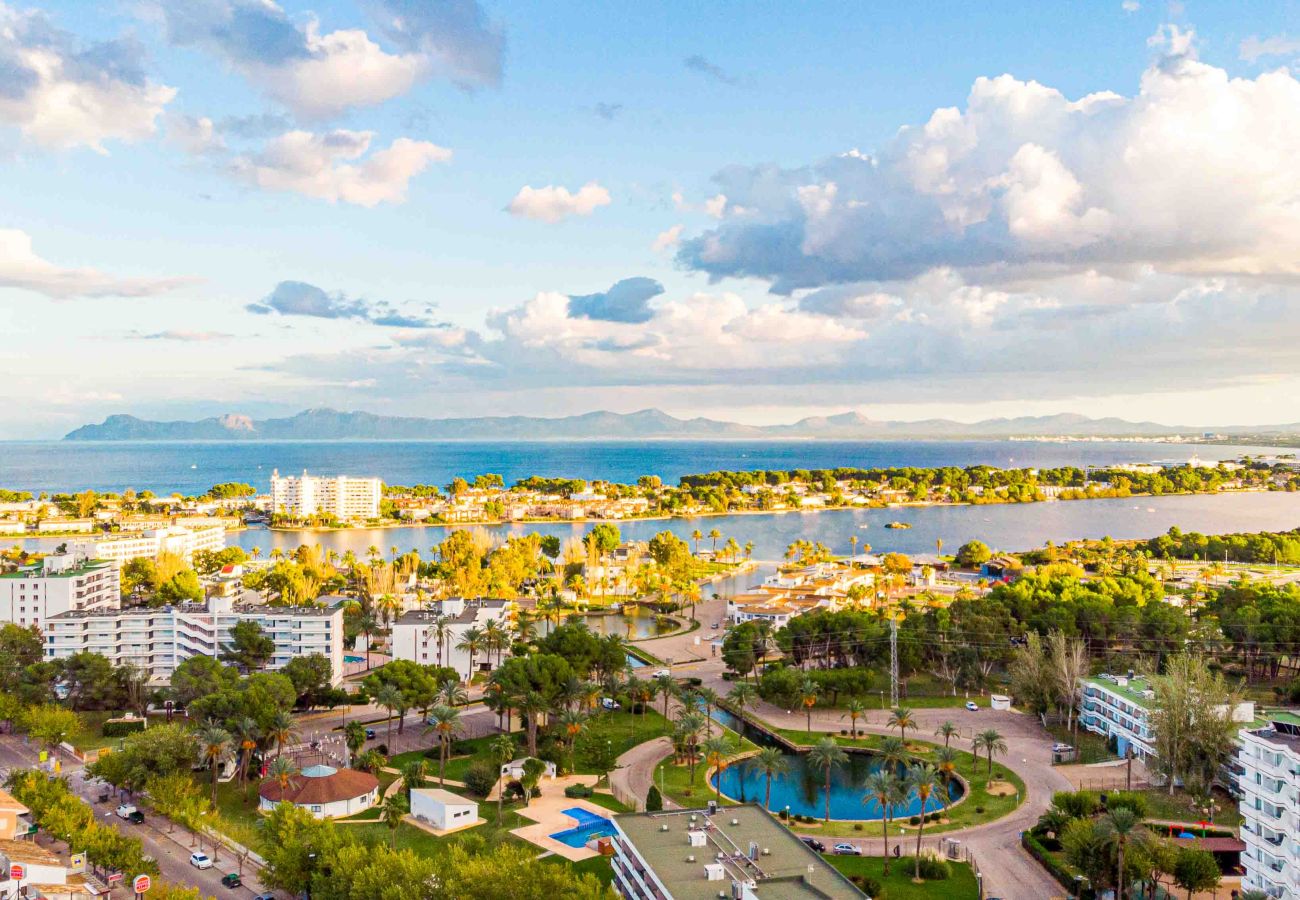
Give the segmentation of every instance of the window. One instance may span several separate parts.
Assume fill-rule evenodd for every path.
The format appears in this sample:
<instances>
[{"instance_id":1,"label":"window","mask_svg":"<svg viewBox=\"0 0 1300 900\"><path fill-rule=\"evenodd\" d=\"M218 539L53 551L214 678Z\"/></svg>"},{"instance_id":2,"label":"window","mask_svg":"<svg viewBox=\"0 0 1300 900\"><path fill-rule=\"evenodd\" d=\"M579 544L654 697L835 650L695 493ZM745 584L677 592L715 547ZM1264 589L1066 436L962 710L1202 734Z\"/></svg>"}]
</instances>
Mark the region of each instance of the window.
<instances>
[{"instance_id":1,"label":"window","mask_svg":"<svg viewBox=\"0 0 1300 900\"><path fill-rule=\"evenodd\" d=\"M312 805L309 810L314 813L318 813L322 812L322 807L319 805Z\"/></svg>"}]
</instances>

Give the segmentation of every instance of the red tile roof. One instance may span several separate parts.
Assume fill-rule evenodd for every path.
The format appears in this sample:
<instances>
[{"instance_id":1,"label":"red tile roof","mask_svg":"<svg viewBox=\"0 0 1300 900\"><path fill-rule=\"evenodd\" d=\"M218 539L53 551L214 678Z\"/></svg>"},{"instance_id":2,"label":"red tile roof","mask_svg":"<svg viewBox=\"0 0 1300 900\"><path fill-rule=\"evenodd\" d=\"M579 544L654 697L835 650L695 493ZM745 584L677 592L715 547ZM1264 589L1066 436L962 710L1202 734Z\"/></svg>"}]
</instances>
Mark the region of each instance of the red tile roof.
<instances>
[{"instance_id":1,"label":"red tile roof","mask_svg":"<svg viewBox=\"0 0 1300 900\"><path fill-rule=\"evenodd\" d=\"M287 787L283 789L277 780L271 779L260 786L259 796L274 803L285 801L298 805L319 805L357 798L376 790L379 784L375 777L367 773L351 769L340 769L331 775L319 777L292 776L288 781Z\"/></svg>"}]
</instances>

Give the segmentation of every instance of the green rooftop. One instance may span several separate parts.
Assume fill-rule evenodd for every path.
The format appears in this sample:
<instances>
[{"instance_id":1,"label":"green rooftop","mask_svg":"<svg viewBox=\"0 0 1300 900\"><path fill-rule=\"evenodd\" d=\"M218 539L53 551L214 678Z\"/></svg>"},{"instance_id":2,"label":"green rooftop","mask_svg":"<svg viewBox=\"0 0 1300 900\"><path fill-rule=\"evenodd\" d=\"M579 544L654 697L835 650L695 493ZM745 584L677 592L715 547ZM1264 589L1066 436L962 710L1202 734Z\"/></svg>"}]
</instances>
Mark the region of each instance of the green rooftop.
<instances>
[{"instance_id":1,"label":"green rooftop","mask_svg":"<svg viewBox=\"0 0 1300 900\"><path fill-rule=\"evenodd\" d=\"M1153 704L1153 698L1143 696L1142 691L1151 690L1151 686L1147 680L1141 677L1129 678L1125 686L1120 686L1113 681L1095 676L1089 676L1083 680L1091 685L1114 694L1134 705L1148 710Z\"/></svg>"},{"instance_id":2,"label":"green rooftop","mask_svg":"<svg viewBox=\"0 0 1300 900\"><path fill-rule=\"evenodd\" d=\"M731 896L731 883L743 874L755 881L754 893L765 900L861 900L865 895L774 817L755 804L720 808L711 818L702 810L625 814L614 817L619 828L675 900L716 900L720 890ZM753 862L727 862L722 880L708 880L705 865L715 863L718 852L747 855L751 841L756 842L760 851ZM705 847L691 847L687 832L700 829L710 821Z\"/></svg>"}]
</instances>

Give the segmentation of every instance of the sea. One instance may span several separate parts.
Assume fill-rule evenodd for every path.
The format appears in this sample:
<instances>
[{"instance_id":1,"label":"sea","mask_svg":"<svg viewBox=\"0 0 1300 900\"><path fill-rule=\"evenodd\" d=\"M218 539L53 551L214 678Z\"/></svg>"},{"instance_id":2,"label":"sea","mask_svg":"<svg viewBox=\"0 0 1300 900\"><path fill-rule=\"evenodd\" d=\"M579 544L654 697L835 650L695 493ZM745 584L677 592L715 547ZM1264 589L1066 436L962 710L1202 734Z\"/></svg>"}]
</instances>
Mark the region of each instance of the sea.
<instances>
[{"instance_id":1,"label":"sea","mask_svg":"<svg viewBox=\"0 0 1300 900\"><path fill-rule=\"evenodd\" d=\"M0 486L40 493L86 489L197 493L218 482L243 481L265 491L272 471L380 476L389 484L447 483L454 477L497 472L509 483L532 474L629 482L646 473L672 483L685 473L730 470L895 466L961 466L984 464L1005 467L1095 466L1131 462L1185 462L1194 456L1206 461L1287 451L1276 448L1096 441L746 442L565 442L510 443L366 442L131 443L29 442L0 444ZM1020 550L1081 538L1135 539L1155 536L1173 527L1206 533L1300 528L1300 493L1247 492L1239 493L997 505L914 507L709 516L696 519L642 520L619 522L624 539L646 539L665 529L689 540L692 531L720 531L719 547L731 536L742 546L752 542L755 559L778 560L792 541L820 541L836 551L934 552L940 540L949 552L975 537L1000 550ZM247 530L231 534L227 540L249 549L294 548L305 542L363 554L372 546L428 553L447 533L441 527L397 527L326 532ZM531 531L579 539L592 523L532 523L484 527L497 540ZM48 548L66 538L23 541L26 546ZM890 522L906 523L909 529L886 528Z\"/></svg>"}]
</instances>

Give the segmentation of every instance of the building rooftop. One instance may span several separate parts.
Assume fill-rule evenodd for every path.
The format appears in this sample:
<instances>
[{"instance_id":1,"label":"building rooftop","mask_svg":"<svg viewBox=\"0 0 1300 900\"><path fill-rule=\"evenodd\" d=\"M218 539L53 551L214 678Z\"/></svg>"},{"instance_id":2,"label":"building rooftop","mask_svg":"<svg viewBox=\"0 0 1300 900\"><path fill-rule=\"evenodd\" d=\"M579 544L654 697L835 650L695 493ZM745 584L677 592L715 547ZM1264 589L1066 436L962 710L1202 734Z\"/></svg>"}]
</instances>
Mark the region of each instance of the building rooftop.
<instances>
[{"instance_id":1,"label":"building rooftop","mask_svg":"<svg viewBox=\"0 0 1300 900\"><path fill-rule=\"evenodd\" d=\"M327 766L313 766L296 775L289 778L287 786L283 788L277 780L269 780L259 787L259 796L274 803L288 802L298 805L324 804L353 799L367 794L378 789L378 780L368 773L350 769L333 769ZM329 774L309 775L314 770L328 770Z\"/></svg>"},{"instance_id":2,"label":"building rooftop","mask_svg":"<svg viewBox=\"0 0 1300 900\"><path fill-rule=\"evenodd\" d=\"M6 857L12 862L48 865L59 865L59 857L55 854L31 841L9 840L0 840L0 855Z\"/></svg>"},{"instance_id":3,"label":"building rooftop","mask_svg":"<svg viewBox=\"0 0 1300 900\"><path fill-rule=\"evenodd\" d=\"M864 895L848 880L758 805L751 804L722 808L710 818L703 809L616 815L615 824L675 900L714 900L722 890L729 897L733 881L752 880L754 893L765 900L813 900L860 900ZM704 846L692 846L687 832L704 833ZM710 880L705 866L722 868L722 879ZM757 853L751 861L748 857L751 841L757 844ZM685 861L692 854L696 862Z\"/></svg>"},{"instance_id":4,"label":"building rooftop","mask_svg":"<svg viewBox=\"0 0 1300 900\"><path fill-rule=\"evenodd\" d=\"M444 789L438 788L415 788L410 791L411 794L418 794L448 805L463 805L477 802Z\"/></svg>"},{"instance_id":5,"label":"building rooftop","mask_svg":"<svg viewBox=\"0 0 1300 900\"><path fill-rule=\"evenodd\" d=\"M1141 692L1151 690L1150 684L1142 677L1126 678L1127 684L1122 686L1113 680L1099 676L1090 676L1083 679L1088 684L1116 695L1135 705L1144 709L1150 708L1154 698L1145 695Z\"/></svg>"},{"instance_id":6,"label":"building rooftop","mask_svg":"<svg viewBox=\"0 0 1300 900\"><path fill-rule=\"evenodd\" d=\"M294 618L311 617L329 618L338 612L338 608L306 607L284 607L249 604L233 605L230 612L213 613L205 604L194 603L159 607L139 607L68 611L49 617L49 621L62 620L100 619L131 616L146 617L174 614L197 616L208 616L252 615L268 617L290 617Z\"/></svg>"},{"instance_id":7,"label":"building rooftop","mask_svg":"<svg viewBox=\"0 0 1300 900\"><path fill-rule=\"evenodd\" d=\"M0 579L49 578L64 578L80 576L92 571L105 568L115 568L115 563L107 560L92 558L87 558L57 570L48 570L44 564L44 560L24 566L13 572L0 574Z\"/></svg>"},{"instance_id":8,"label":"building rooftop","mask_svg":"<svg viewBox=\"0 0 1300 900\"><path fill-rule=\"evenodd\" d=\"M506 608L510 601L502 599L467 600L465 607L460 614L448 617L451 624L473 624L476 620L479 612L484 609L491 610L497 610ZM420 609L405 612L396 619L396 624L410 625L433 624L444 615L436 610Z\"/></svg>"}]
</instances>

